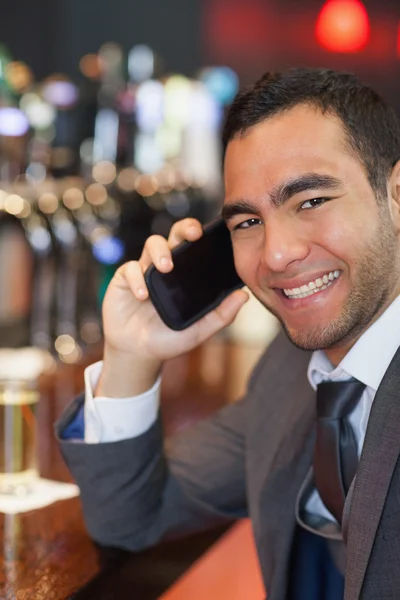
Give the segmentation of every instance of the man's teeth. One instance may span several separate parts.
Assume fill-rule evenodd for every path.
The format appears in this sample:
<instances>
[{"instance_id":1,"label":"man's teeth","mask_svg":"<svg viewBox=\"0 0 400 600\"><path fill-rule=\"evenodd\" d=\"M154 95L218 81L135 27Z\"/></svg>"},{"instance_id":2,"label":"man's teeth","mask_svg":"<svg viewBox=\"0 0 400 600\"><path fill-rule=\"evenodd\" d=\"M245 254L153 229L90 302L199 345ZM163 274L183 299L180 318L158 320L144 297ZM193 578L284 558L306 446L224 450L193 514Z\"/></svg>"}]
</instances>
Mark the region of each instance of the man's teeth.
<instances>
[{"instance_id":1,"label":"man's teeth","mask_svg":"<svg viewBox=\"0 0 400 600\"><path fill-rule=\"evenodd\" d=\"M304 285L299 288L287 289L282 290L286 296L292 299L303 298L315 293L319 292L327 288L334 280L338 278L340 274L340 270L336 270L325 274L322 277L315 280L306 285Z\"/></svg>"}]
</instances>

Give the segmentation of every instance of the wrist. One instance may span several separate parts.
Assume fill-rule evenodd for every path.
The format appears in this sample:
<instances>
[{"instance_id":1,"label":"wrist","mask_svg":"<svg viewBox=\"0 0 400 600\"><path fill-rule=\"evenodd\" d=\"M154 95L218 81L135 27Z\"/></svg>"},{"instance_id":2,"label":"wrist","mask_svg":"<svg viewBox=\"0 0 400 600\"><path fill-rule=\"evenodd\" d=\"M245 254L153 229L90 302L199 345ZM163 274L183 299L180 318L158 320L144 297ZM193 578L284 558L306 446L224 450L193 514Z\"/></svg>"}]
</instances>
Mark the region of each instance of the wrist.
<instances>
[{"instance_id":1,"label":"wrist","mask_svg":"<svg viewBox=\"0 0 400 600\"><path fill-rule=\"evenodd\" d=\"M117 350L105 345L104 350L103 365L99 380L95 392L95 396L104 396L112 398L120 398L136 396L145 392L151 389L159 376L162 364L159 360L144 359L130 353Z\"/></svg>"}]
</instances>

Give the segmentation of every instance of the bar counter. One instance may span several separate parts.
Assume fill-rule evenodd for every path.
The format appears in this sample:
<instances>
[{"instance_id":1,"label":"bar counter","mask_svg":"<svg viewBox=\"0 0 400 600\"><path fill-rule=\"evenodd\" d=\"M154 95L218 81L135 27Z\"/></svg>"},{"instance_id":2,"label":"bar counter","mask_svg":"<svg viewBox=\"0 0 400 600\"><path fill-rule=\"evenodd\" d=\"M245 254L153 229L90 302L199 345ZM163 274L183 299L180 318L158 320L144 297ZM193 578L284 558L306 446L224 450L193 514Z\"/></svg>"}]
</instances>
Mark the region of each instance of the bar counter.
<instances>
[{"instance_id":1,"label":"bar counter","mask_svg":"<svg viewBox=\"0 0 400 600\"><path fill-rule=\"evenodd\" d=\"M80 600L138 598L142 600L158 598L227 528L222 528L181 541L171 542L135 555L126 552L99 548L91 541L85 529L79 497L55 503L44 508L16 515L0 514L1 532L1 559L0 599L5 600L63 600L68 598ZM162 395L162 411L166 435L171 434L210 414L226 403L235 400L243 391L248 372L262 351L260 347L245 347L216 339L188 354L168 362L164 368ZM85 366L98 359L101 350L97 349L79 365L60 365L52 375L42 378L40 389L41 397L38 413L39 445L39 468L42 477L71 483L71 477L60 455L53 431L53 425L63 409L83 386L83 371Z\"/></svg>"}]
</instances>

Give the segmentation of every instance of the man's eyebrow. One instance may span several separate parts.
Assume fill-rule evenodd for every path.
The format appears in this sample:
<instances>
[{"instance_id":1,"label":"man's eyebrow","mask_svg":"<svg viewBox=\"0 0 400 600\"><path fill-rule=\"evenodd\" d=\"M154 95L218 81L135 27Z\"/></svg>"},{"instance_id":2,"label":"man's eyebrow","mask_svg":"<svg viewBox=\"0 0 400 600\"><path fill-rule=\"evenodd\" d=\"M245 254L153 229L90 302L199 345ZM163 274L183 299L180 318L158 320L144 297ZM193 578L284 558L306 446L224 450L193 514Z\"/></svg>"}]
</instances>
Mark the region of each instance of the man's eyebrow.
<instances>
[{"instance_id":1,"label":"man's eyebrow","mask_svg":"<svg viewBox=\"0 0 400 600\"><path fill-rule=\"evenodd\" d=\"M282 205L292 197L297 194L303 192L316 189L330 189L339 187L342 183L341 181L333 176L313 173L309 173L276 187L270 194L271 201L274 206L278 207Z\"/></svg>"},{"instance_id":2,"label":"man's eyebrow","mask_svg":"<svg viewBox=\"0 0 400 600\"><path fill-rule=\"evenodd\" d=\"M270 200L275 207L281 206L296 194L310 190L331 189L337 188L342 185L341 181L333 176L313 173L308 173L282 184L273 189L270 194ZM259 215L259 207L255 204L245 199L241 199L223 206L222 213L222 218L227 222L236 215L251 214Z\"/></svg>"},{"instance_id":3,"label":"man's eyebrow","mask_svg":"<svg viewBox=\"0 0 400 600\"><path fill-rule=\"evenodd\" d=\"M227 222L235 216L245 214L258 214L259 210L255 205L245 200L239 200L237 201L223 206L221 215L223 219Z\"/></svg>"}]
</instances>

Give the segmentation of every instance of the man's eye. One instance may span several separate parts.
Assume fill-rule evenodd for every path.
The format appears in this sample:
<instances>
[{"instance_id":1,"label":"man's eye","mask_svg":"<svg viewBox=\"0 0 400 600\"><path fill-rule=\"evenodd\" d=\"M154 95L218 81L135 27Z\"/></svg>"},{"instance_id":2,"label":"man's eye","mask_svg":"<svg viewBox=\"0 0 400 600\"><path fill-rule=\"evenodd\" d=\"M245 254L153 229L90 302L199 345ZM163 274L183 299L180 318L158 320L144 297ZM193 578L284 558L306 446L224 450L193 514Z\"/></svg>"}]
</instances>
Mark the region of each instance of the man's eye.
<instances>
[{"instance_id":1,"label":"man's eye","mask_svg":"<svg viewBox=\"0 0 400 600\"><path fill-rule=\"evenodd\" d=\"M238 230L247 229L256 225L258 225L261 223L261 219L253 218L244 221L238 224L234 227L234 230Z\"/></svg>"},{"instance_id":2,"label":"man's eye","mask_svg":"<svg viewBox=\"0 0 400 600\"><path fill-rule=\"evenodd\" d=\"M304 202L301 205L301 210L306 210L314 208L324 203L329 199L327 198L322 197L318 198L314 198Z\"/></svg>"}]
</instances>

